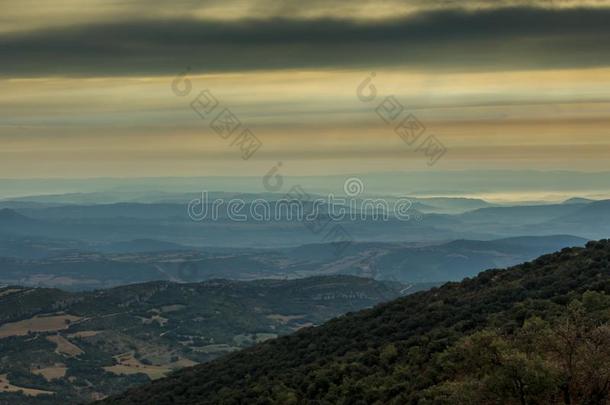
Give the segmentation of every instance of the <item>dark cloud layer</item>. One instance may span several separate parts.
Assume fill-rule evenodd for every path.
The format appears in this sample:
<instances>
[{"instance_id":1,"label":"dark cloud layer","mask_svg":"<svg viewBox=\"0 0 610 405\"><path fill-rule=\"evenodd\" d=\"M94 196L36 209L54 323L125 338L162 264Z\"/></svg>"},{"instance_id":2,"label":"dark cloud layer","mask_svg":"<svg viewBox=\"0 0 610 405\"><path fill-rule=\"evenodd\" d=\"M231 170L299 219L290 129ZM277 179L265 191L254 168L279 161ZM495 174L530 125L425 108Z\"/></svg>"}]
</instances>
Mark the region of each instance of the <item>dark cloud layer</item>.
<instances>
[{"instance_id":1,"label":"dark cloud layer","mask_svg":"<svg viewBox=\"0 0 610 405\"><path fill-rule=\"evenodd\" d=\"M510 8L473 12L459 10L422 13L405 19L364 22L331 19L313 20L298 20L282 19L236 21L228 22L192 20L142 20L0 36L0 76L19 77L54 75L71 76L138 75L173 74L189 66L197 72L240 71L263 69L383 67L404 65L428 69L481 70L608 66L610 61L607 42L610 37L610 9L572 9Z\"/></svg>"}]
</instances>

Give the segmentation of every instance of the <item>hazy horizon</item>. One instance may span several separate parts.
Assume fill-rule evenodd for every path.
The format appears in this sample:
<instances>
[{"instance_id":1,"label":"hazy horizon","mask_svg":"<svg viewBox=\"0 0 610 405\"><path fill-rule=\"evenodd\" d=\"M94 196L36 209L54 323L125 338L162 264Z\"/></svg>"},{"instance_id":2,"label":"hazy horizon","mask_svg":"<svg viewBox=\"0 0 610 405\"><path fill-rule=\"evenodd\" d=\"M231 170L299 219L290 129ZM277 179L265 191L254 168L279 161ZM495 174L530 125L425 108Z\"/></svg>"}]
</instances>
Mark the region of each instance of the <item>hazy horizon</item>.
<instances>
[{"instance_id":1,"label":"hazy horizon","mask_svg":"<svg viewBox=\"0 0 610 405\"><path fill-rule=\"evenodd\" d=\"M388 195L398 195L424 198L439 197L453 197L478 198L497 203L524 202L557 202L576 197L596 199L610 199L610 172L546 171L519 171L493 170L484 172L463 170L458 171L353 173L313 176L290 176L279 170L286 185L284 193L291 187L298 185L314 193L342 193L343 182L352 176L363 180L365 187L364 194L373 196ZM196 193L201 191L247 193L274 193L265 189L264 181L264 175L238 176L147 177L53 178L12 179L0 178L0 199L45 195L55 195L79 193L134 193L139 192L162 193ZM276 194L283 195L280 189Z\"/></svg>"}]
</instances>

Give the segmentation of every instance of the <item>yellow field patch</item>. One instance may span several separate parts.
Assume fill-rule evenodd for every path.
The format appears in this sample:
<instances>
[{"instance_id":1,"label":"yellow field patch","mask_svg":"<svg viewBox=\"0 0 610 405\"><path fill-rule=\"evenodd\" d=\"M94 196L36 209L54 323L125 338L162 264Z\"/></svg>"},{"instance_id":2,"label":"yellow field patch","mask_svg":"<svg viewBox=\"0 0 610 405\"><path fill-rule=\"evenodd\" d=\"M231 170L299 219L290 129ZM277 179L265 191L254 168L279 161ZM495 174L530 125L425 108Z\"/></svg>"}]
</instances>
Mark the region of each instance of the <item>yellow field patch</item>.
<instances>
[{"instance_id":1,"label":"yellow field patch","mask_svg":"<svg viewBox=\"0 0 610 405\"><path fill-rule=\"evenodd\" d=\"M190 367L197 365L198 363L189 359L185 358L180 358L177 362L171 363L171 365L172 369Z\"/></svg>"},{"instance_id":2,"label":"yellow field patch","mask_svg":"<svg viewBox=\"0 0 610 405\"><path fill-rule=\"evenodd\" d=\"M141 373L145 374L152 380L162 378L172 371L172 368L161 366L147 365L143 364L137 359L133 357L133 353L125 353L114 357L119 364L103 368L105 370L112 373L121 375L122 374L127 375Z\"/></svg>"},{"instance_id":3,"label":"yellow field patch","mask_svg":"<svg viewBox=\"0 0 610 405\"><path fill-rule=\"evenodd\" d=\"M57 346L56 352L70 357L75 357L85 352L69 341L61 335L56 335L54 336L48 336L47 339L51 342L56 344Z\"/></svg>"},{"instance_id":4,"label":"yellow field patch","mask_svg":"<svg viewBox=\"0 0 610 405\"><path fill-rule=\"evenodd\" d=\"M21 387L10 384L6 374L2 374L0 377L0 392L13 392L11 393L21 392L25 395L29 396L33 396L33 397L46 394L51 395L55 392Z\"/></svg>"},{"instance_id":5,"label":"yellow field patch","mask_svg":"<svg viewBox=\"0 0 610 405\"><path fill-rule=\"evenodd\" d=\"M68 338L84 338L93 337L103 332L101 331L81 331L79 332L73 333L68 335Z\"/></svg>"},{"instance_id":6,"label":"yellow field patch","mask_svg":"<svg viewBox=\"0 0 610 405\"><path fill-rule=\"evenodd\" d=\"M303 318L306 316L304 315L295 315L291 316L289 315L273 314L271 315L267 315L267 318L281 323L286 324L294 320L298 320Z\"/></svg>"},{"instance_id":7,"label":"yellow field patch","mask_svg":"<svg viewBox=\"0 0 610 405\"><path fill-rule=\"evenodd\" d=\"M31 371L33 374L40 375L48 381L53 381L51 380L63 378L66 374L68 368L63 364L59 363L54 366L36 369L32 369Z\"/></svg>"},{"instance_id":8,"label":"yellow field patch","mask_svg":"<svg viewBox=\"0 0 610 405\"><path fill-rule=\"evenodd\" d=\"M175 362L163 365L145 365L133 356L133 352L129 352L114 357L119 364L112 366L104 367L104 370L116 374L122 374L127 375L141 373L145 374L152 380L162 378L172 371L177 369L196 365L197 363L191 360L185 358L181 358Z\"/></svg>"},{"instance_id":9,"label":"yellow field patch","mask_svg":"<svg viewBox=\"0 0 610 405\"><path fill-rule=\"evenodd\" d=\"M114 365L115 366L104 367L103 366L104 370L118 375L127 375L136 374L140 373L145 374L152 380L159 379L164 377L172 370L169 368L154 366L148 366L144 365L140 366Z\"/></svg>"},{"instance_id":10,"label":"yellow field patch","mask_svg":"<svg viewBox=\"0 0 610 405\"><path fill-rule=\"evenodd\" d=\"M63 330L68 328L70 322L74 322L81 319L80 317L69 315L60 315L42 316L38 315L34 317L26 320L11 323L7 323L0 326L0 339L12 336L24 336L31 332L49 332Z\"/></svg>"}]
</instances>

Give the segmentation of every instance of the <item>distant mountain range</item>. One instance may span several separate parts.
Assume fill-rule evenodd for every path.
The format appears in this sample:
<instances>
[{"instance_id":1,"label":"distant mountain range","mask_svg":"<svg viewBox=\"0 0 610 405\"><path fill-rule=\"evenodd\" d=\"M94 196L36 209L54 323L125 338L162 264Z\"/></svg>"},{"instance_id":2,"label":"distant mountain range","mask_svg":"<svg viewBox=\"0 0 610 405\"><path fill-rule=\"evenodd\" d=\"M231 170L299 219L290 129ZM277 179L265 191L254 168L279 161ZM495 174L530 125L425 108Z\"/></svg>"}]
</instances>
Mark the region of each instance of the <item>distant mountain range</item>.
<instances>
[{"instance_id":1,"label":"distant mountain range","mask_svg":"<svg viewBox=\"0 0 610 405\"><path fill-rule=\"evenodd\" d=\"M251 218L241 221L230 220L224 213L215 220L194 221L189 217L185 203L142 204L137 202L109 204L49 206L3 208L0 212L0 235L33 238L78 240L91 245L106 245L133 240L155 239L182 246L206 247L261 248L295 247L300 245L322 243L328 238L327 233L313 232L301 221L284 215L280 218L262 222ZM488 206L457 214L438 213L436 208L427 213L414 208L408 221L399 220L391 215L387 220L370 218L352 220L348 216L341 220L332 220L323 212L320 217L332 224L328 228L340 227L351 240L366 242L440 242L459 239L490 240L521 236L573 235L587 239L597 239L610 236L610 200L583 202L579 200L561 204L518 206Z\"/></svg>"},{"instance_id":2,"label":"distant mountain range","mask_svg":"<svg viewBox=\"0 0 610 405\"><path fill-rule=\"evenodd\" d=\"M235 404L260 403L303 404L307 403L400 404L432 403L437 404L530 404L607 403L610 393L608 313L610 306L610 241L590 242L586 248L568 249L507 270L489 270L472 279L422 292L330 321L320 327L303 329L291 335L268 341L209 363L181 370L168 377L104 400L101 404L124 405L147 404Z\"/></svg>"},{"instance_id":3,"label":"distant mountain range","mask_svg":"<svg viewBox=\"0 0 610 405\"><path fill-rule=\"evenodd\" d=\"M428 244L353 243L339 258L333 257L332 245L308 245L289 250L283 251L288 257L311 262L320 274L350 274L384 280L395 280L408 283L457 281L474 276L480 271L491 268L502 268L517 264L565 247L583 246L588 240L566 235L557 235L545 237L517 237L490 241L458 240L446 243ZM299 274L304 270L292 268L294 272Z\"/></svg>"},{"instance_id":4,"label":"distant mountain range","mask_svg":"<svg viewBox=\"0 0 610 405\"><path fill-rule=\"evenodd\" d=\"M474 276L484 269L507 267L565 247L581 246L586 243L586 239L571 236L557 235L541 237L519 237L490 241L460 240L444 243L404 243L354 242L338 254L333 244L314 244L282 249L224 249L204 248L200 249L148 239L106 244L86 244L78 241L31 238L5 238L0 245L0 283L81 290L160 280L179 282L192 282L220 278L226 278L238 280L300 278L309 276L346 274L383 280L393 280L409 284L416 288L433 283L455 281Z\"/></svg>"},{"instance_id":5,"label":"distant mountain range","mask_svg":"<svg viewBox=\"0 0 610 405\"><path fill-rule=\"evenodd\" d=\"M595 200L585 198L575 197L573 198L568 199L564 201L563 200L563 204L584 204L594 202Z\"/></svg>"},{"instance_id":6,"label":"distant mountain range","mask_svg":"<svg viewBox=\"0 0 610 405\"><path fill-rule=\"evenodd\" d=\"M521 195L530 193L537 194L561 193L565 195L589 195L593 193L607 193L610 188L610 172L546 171L522 170L467 170L455 171L433 170L370 173L352 173L340 175L305 176L290 176L291 184L299 184L311 193L321 194L340 193L347 178L356 177L362 180L366 187L366 192L375 195L392 195L398 190L403 190L404 195L425 196L455 196L491 194L505 195L510 194ZM29 196L45 194L97 194L96 201L103 194L112 197L106 202L129 201L135 196L150 201L150 197L162 194L177 194L203 190L214 191L230 191L234 193L260 193L263 189L261 177L264 173L251 176L232 176L151 178L41 179L0 179L0 198L24 198L19 196Z\"/></svg>"}]
</instances>

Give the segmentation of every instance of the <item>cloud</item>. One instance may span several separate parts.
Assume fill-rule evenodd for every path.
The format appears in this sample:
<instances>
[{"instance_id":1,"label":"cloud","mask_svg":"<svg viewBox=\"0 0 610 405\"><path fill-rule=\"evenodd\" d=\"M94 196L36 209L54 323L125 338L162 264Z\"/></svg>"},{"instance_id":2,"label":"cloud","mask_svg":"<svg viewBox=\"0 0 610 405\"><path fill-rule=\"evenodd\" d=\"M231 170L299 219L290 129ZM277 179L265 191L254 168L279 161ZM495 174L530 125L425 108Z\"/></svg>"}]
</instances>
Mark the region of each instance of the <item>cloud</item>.
<instances>
[{"instance_id":1,"label":"cloud","mask_svg":"<svg viewBox=\"0 0 610 405\"><path fill-rule=\"evenodd\" d=\"M133 20L0 35L0 77L152 75L175 74L188 66L198 73L273 69L349 68L373 68L381 66L405 66L422 69L467 70L503 70L533 68L548 68L608 66L610 58L605 46L610 36L610 9L586 9L576 8L550 9L521 7L473 11L449 10L419 13L405 18L369 22L326 18L318 19L293 19L281 18L229 21L188 19Z\"/></svg>"},{"instance_id":2,"label":"cloud","mask_svg":"<svg viewBox=\"0 0 610 405\"><path fill-rule=\"evenodd\" d=\"M0 0L0 32L20 32L47 27L71 26L81 24L123 21L142 16L149 18L176 18L183 17L213 19L227 21L248 18L268 19L273 18L296 18L300 19L331 18L358 20L371 20L404 17L426 11L435 11L449 9L477 10L513 7L537 7L551 9L592 7L602 8L610 6L610 0L349 0L309 0L305 3L301 0L174 0L170 3L165 0L125 0L119 1L97 0L56 0L52 2L42 2L38 0Z\"/></svg>"}]
</instances>

